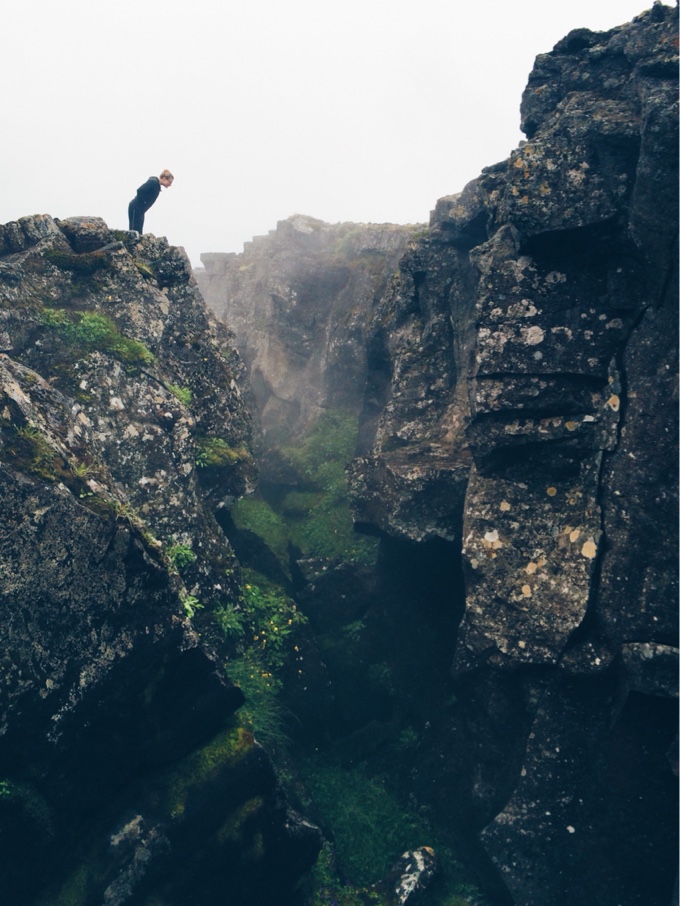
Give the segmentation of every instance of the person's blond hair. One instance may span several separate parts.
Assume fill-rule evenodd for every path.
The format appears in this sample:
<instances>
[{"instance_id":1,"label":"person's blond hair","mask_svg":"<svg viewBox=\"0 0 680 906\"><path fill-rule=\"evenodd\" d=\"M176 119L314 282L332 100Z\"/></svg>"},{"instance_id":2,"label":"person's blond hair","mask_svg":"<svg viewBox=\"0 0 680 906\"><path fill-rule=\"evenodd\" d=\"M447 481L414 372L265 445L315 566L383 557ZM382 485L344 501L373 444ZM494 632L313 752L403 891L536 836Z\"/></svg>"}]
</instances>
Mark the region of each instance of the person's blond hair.
<instances>
[{"instance_id":1,"label":"person's blond hair","mask_svg":"<svg viewBox=\"0 0 680 906\"><path fill-rule=\"evenodd\" d=\"M164 169L161 173L159 178L164 178L169 179L174 181L174 177L172 173L168 169Z\"/></svg>"}]
</instances>

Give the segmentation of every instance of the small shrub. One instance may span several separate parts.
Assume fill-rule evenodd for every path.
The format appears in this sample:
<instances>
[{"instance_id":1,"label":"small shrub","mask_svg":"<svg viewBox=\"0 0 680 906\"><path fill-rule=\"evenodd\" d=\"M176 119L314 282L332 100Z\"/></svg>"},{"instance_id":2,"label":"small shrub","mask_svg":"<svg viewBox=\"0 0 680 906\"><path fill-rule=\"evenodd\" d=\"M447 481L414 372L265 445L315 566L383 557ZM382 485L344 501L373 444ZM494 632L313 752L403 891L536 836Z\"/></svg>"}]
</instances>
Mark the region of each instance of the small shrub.
<instances>
[{"instance_id":1,"label":"small shrub","mask_svg":"<svg viewBox=\"0 0 680 906\"><path fill-rule=\"evenodd\" d=\"M244 574L248 580L244 587L244 618L250 646L258 651L262 661L273 673L283 667L290 653L290 644L295 629L307 622L306 618L297 608L294 602L285 593L258 574L246 570ZM257 585L253 577L257 578Z\"/></svg>"},{"instance_id":2,"label":"small shrub","mask_svg":"<svg viewBox=\"0 0 680 906\"><path fill-rule=\"evenodd\" d=\"M180 570L193 563L196 559L196 555L189 545L178 543L167 548L166 553L168 557L176 568Z\"/></svg>"},{"instance_id":3,"label":"small shrub","mask_svg":"<svg viewBox=\"0 0 680 906\"><path fill-rule=\"evenodd\" d=\"M267 667L259 653L251 650L245 653L242 657L229 661L226 666L227 675L242 691L246 700L237 713L238 719L242 726L250 732L267 747L280 750L286 747L289 741L285 729L286 711L278 699L282 681Z\"/></svg>"},{"instance_id":4,"label":"small shrub","mask_svg":"<svg viewBox=\"0 0 680 906\"><path fill-rule=\"evenodd\" d=\"M242 638L245 633L244 617L242 613L232 608L217 608L214 613L220 627L227 638L235 639Z\"/></svg>"},{"instance_id":5,"label":"small shrub","mask_svg":"<svg viewBox=\"0 0 680 906\"><path fill-rule=\"evenodd\" d=\"M197 611L203 608L203 604L193 595L186 593L184 593L181 597L183 607L186 614L189 619L193 619Z\"/></svg>"}]
</instances>

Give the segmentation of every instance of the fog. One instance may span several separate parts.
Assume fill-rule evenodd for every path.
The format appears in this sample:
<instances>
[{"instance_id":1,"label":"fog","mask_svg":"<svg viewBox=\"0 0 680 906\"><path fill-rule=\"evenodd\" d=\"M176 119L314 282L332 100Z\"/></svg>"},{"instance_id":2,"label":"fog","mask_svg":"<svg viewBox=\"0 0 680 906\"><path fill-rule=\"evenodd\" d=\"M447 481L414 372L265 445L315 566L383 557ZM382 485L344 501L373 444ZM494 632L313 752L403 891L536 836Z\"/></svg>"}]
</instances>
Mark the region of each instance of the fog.
<instances>
[{"instance_id":1,"label":"fog","mask_svg":"<svg viewBox=\"0 0 680 906\"><path fill-rule=\"evenodd\" d=\"M167 166L176 178L147 214L145 229L185 248L196 266L203 252L240 251L244 242L275 227L278 221L299 212L327 221L424 223L438 198L458 191L484 167L505 158L519 142L519 104L533 61L575 27L604 30L628 21L650 6L642 0L573 0L565 4L533 0L462 2L456 0L251 0L242 2L126 0L104 5L87 0L22 0L3 10L0 62L3 83L0 224L30 214L101 216L113 228L127 228L127 206L138 185Z\"/></svg>"}]
</instances>

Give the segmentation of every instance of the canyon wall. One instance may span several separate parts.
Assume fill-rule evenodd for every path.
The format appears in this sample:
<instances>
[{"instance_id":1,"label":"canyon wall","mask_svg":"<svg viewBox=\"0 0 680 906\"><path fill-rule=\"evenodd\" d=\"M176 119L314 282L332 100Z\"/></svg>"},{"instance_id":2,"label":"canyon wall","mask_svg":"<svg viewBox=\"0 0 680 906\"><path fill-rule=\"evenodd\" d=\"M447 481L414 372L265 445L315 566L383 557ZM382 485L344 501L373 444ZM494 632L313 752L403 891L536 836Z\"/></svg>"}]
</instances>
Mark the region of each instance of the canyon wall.
<instances>
[{"instance_id":1,"label":"canyon wall","mask_svg":"<svg viewBox=\"0 0 680 906\"><path fill-rule=\"evenodd\" d=\"M357 272L360 250L348 248L331 264L299 253L302 244L333 229L295 217L239 256L206 256L199 284L214 308L236 332L269 436L268 456L281 438L283 421L303 432L322 407L347 405L359 414L359 446L348 473L356 526L406 550L441 543L442 557L456 558L465 579L461 615L449 638L456 704L432 750L440 757L439 796L420 790L430 808L460 809L503 881L499 901L531 906L548 903L670 904L677 858L677 430L677 148L677 9L658 4L630 23L602 34L577 29L537 59L521 102L525 140L506 160L487 168L459 194L438 200L428 229L400 235L398 272L390 265L354 299L338 273ZM349 336L359 326L347 348L331 356L333 335ZM349 385L362 388L360 404L346 394ZM427 661L414 668L414 678L434 668ZM451 612L460 589L450 587ZM315 380L302 378L313 361Z\"/></svg>"},{"instance_id":2,"label":"canyon wall","mask_svg":"<svg viewBox=\"0 0 680 906\"><path fill-rule=\"evenodd\" d=\"M244 697L226 676L225 665L232 653L219 622L241 605L239 565L215 518L215 512L254 485L251 416L243 401L244 369L228 332L210 313L198 293L186 255L160 238L110 231L97 217L58 221L42 214L0 226L0 797L0 899L5 903L217 903L227 888L234 903L285 902L302 871L312 864L319 847L316 831L293 815L279 791L273 767L264 751L233 716Z\"/></svg>"}]
</instances>

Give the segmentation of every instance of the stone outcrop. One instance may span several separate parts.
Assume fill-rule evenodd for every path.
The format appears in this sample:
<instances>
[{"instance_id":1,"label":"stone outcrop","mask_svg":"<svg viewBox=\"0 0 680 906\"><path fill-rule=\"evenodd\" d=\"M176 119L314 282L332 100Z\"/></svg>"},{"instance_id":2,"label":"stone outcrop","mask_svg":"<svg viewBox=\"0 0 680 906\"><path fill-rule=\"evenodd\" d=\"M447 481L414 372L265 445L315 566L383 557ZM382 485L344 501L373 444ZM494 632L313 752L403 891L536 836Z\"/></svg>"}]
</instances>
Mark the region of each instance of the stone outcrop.
<instances>
[{"instance_id":1,"label":"stone outcrop","mask_svg":"<svg viewBox=\"0 0 680 906\"><path fill-rule=\"evenodd\" d=\"M537 60L522 101L522 125L528 139L507 160L486 170L458 195L439 200L429 234L402 259L399 277L380 304L370 345L383 350L384 400L370 451L351 466L357 519L416 538L433 529L424 474L448 487L451 520L459 516L466 592L454 663L461 689L504 683L520 701L516 731L525 751L513 776L499 762L480 769L475 791L480 823L491 817L482 838L517 904L590 902L615 903L669 903L673 876L673 778L664 754L673 736L677 676L677 11L659 4L629 24L606 33L574 32ZM469 706L469 729L479 748L509 752ZM486 810L497 795L507 803L495 817ZM494 709L475 692L475 709ZM397 524L395 513L410 515L409 525ZM439 525L441 538L456 532ZM398 468L408 480L393 481Z\"/></svg>"},{"instance_id":2,"label":"stone outcrop","mask_svg":"<svg viewBox=\"0 0 680 906\"><path fill-rule=\"evenodd\" d=\"M268 444L289 440L310 429L324 409L340 409L356 412L361 404L367 372L365 329L377 298L381 296L406 245L417 228L383 224L328 224L307 216L296 215L278 224L276 230L245 244L243 254L202 254L203 269L196 270L197 282L207 303L235 334L236 345L246 365L259 416Z\"/></svg>"},{"instance_id":3,"label":"stone outcrop","mask_svg":"<svg viewBox=\"0 0 680 906\"><path fill-rule=\"evenodd\" d=\"M677 9L657 4L633 22L602 34L577 29L537 59L521 103L525 140L507 160L488 167L459 194L438 200L428 232L409 235L394 279L354 299L339 292L302 292L291 278L305 241L324 230L296 217L238 257L206 258L200 286L217 312L233 325L262 407L262 423L276 435L284 420L297 431L317 408L342 400L347 386L336 366L343 364L352 383L364 385L357 456L348 469L356 523L408 551L411 544L460 558L465 579L464 602L451 590L451 612L461 605L461 623L452 638L456 704L427 723L432 739L411 794L434 810L459 811L503 880L494 902L530 906L581 903L664 906L671 901L676 867L677 783L668 756L677 725L677 64ZM357 311L362 312L349 363L330 354L337 323L350 327ZM314 286L340 287L338 269L324 259ZM317 315L323 330L314 332L317 305L331 297L339 302ZM426 658L410 667L413 678L435 668ZM385 599L383 626L398 634ZM320 598L312 606L326 619ZM314 382L297 380L307 369Z\"/></svg>"},{"instance_id":4,"label":"stone outcrop","mask_svg":"<svg viewBox=\"0 0 680 906\"><path fill-rule=\"evenodd\" d=\"M223 669L230 652L219 626L219 614L239 606L238 563L215 519L214 512L249 489L256 479L251 453L251 418L243 400L244 370L228 331L205 309L184 252L155 237L113 232L98 218L54 219L37 215L0 227L0 796L0 899L7 903L59 902L100 903L216 903L226 885L238 904L285 898L318 849L315 832L286 808L267 755L231 717L244 699Z\"/></svg>"}]
</instances>

